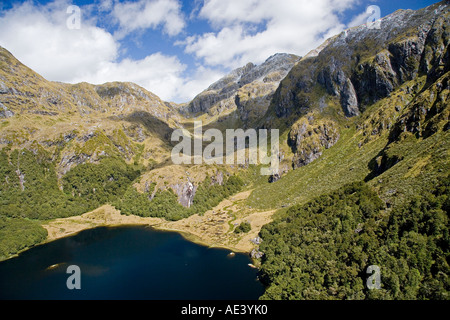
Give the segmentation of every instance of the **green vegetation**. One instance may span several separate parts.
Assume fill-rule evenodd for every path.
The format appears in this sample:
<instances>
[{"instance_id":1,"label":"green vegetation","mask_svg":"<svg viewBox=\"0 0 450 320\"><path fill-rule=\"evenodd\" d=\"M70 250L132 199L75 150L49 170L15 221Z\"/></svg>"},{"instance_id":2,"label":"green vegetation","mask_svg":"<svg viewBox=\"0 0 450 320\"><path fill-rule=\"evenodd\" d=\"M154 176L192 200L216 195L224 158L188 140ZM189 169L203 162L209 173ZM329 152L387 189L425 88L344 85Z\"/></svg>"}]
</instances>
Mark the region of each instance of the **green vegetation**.
<instances>
[{"instance_id":1,"label":"green vegetation","mask_svg":"<svg viewBox=\"0 0 450 320\"><path fill-rule=\"evenodd\" d=\"M44 150L37 149L33 152L28 150L15 150L8 155L4 150L0 151L0 199L0 216L19 218L41 219L41 220L78 215L94 209L101 205L112 201L116 196L121 196L134 179L138 176L139 172L134 170L121 159L113 158L104 158L97 164L82 164L74 168L66 174L62 180L62 185L64 192L59 189L54 165L49 156Z\"/></svg>"},{"instance_id":2,"label":"green vegetation","mask_svg":"<svg viewBox=\"0 0 450 320\"><path fill-rule=\"evenodd\" d=\"M411 18L394 25L386 24L385 37L374 37L372 32L357 28L348 31L346 37L331 39L318 56L304 59L290 71L272 97L265 94L273 88L247 84L238 91L235 101L237 110L214 106L196 119L207 120L204 129L275 128L280 130L281 179L268 184L268 177L259 175L260 166L249 166L236 176L224 177L222 185L208 177L196 186L196 193L189 208L182 206L171 185L184 180L184 168L170 169L170 136L174 128L184 127L193 132L194 118L185 117L155 96L132 84L111 83L100 86L85 84L70 85L48 82L21 64L4 49L0 49L0 75L8 88L14 88L20 95L8 94L7 108L16 115L0 122L0 140L4 147L0 151L0 260L43 241L47 234L40 224L44 220L83 214L107 203L112 204L124 214L178 220L210 210L248 184L252 191L248 199L224 207L220 214L228 215L229 236L250 232L251 226L245 221L235 228L233 222L246 220L234 207L242 208L244 212L278 210L272 222L262 228L260 235L263 241L258 249L265 254L261 261L261 278L267 286L263 299L449 299L449 245L450 171L449 156L450 134L449 115L448 10L437 15L439 3L430 9L403 13ZM381 290L367 289L367 268L372 265L380 266ZM349 118L345 117L346 105L353 105L356 99L361 115ZM139 181L153 182L144 193L138 191L134 184ZM195 182L204 177L202 173L189 175ZM175 108L187 110L189 105Z\"/></svg>"},{"instance_id":3,"label":"green vegetation","mask_svg":"<svg viewBox=\"0 0 450 320\"><path fill-rule=\"evenodd\" d=\"M117 197L121 197L134 180L139 176L140 172L127 165L121 158L103 158L98 164L86 163L77 166L68 172L63 179L63 187L65 194L69 197L73 196L77 201L86 207L92 210L104 204L113 202Z\"/></svg>"},{"instance_id":4,"label":"green vegetation","mask_svg":"<svg viewBox=\"0 0 450 320\"><path fill-rule=\"evenodd\" d=\"M14 150L8 155L4 150L0 151L0 216L4 216L17 218L46 219L75 215L82 213L86 208L78 205L73 197L68 197L59 190L54 166L46 152L38 149L34 152L27 150Z\"/></svg>"},{"instance_id":5,"label":"green vegetation","mask_svg":"<svg viewBox=\"0 0 450 320\"><path fill-rule=\"evenodd\" d=\"M74 168L66 174L62 180L63 192L58 186L58 182L54 165L49 154L38 146L34 146L33 151L27 150L14 150L8 154L5 150L0 150L0 260L23 249L45 240L47 233L37 220L42 220L79 215L94 209L101 205L109 202L122 195L139 173L121 159L113 158L103 158L99 164L83 164Z\"/></svg>"},{"instance_id":6,"label":"green vegetation","mask_svg":"<svg viewBox=\"0 0 450 320\"><path fill-rule=\"evenodd\" d=\"M222 185L217 184L213 184L210 178L208 177L200 184L195 195L193 202L193 206L195 213L199 213L201 214L208 210L209 210L216 206L224 199L240 191L244 184L243 180L239 177L235 175L231 176L226 179L225 177Z\"/></svg>"},{"instance_id":7,"label":"green vegetation","mask_svg":"<svg viewBox=\"0 0 450 320\"><path fill-rule=\"evenodd\" d=\"M239 226L238 225L234 231L236 233L247 233L251 230L251 226L250 223L246 222L242 222Z\"/></svg>"},{"instance_id":8,"label":"green vegetation","mask_svg":"<svg viewBox=\"0 0 450 320\"><path fill-rule=\"evenodd\" d=\"M449 204L450 178L442 179L434 190L414 197L408 204L393 208L391 212L385 210L384 205L375 192L363 182L349 184L330 194L321 196L304 205L295 205L261 230L262 243L260 248L265 254L262 263L262 278L268 286L262 299L447 299L450 286L447 276L450 270L447 260L449 256ZM365 284L367 277L366 270L369 265L378 265L381 269L381 278L382 288L378 290L368 290Z\"/></svg>"},{"instance_id":9,"label":"green vegetation","mask_svg":"<svg viewBox=\"0 0 450 320\"><path fill-rule=\"evenodd\" d=\"M212 183L211 179L208 177L199 185L190 208L186 208L179 204L177 196L171 188L163 190L158 190L153 196L155 184L150 192L140 193L131 185L122 198L113 203L124 214L130 215L131 214L144 217L159 217L174 221L188 217L194 214L202 214L206 211L211 209L220 203L224 199L237 192L243 187L243 180L237 176L231 176L227 179L225 179L222 185Z\"/></svg>"},{"instance_id":10,"label":"green vegetation","mask_svg":"<svg viewBox=\"0 0 450 320\"><path fill-rule=\"evenodd\" d=\"M47 236L47 232L38 222L30 221L26 219L18 218L10 218L0 217L0 260L6 259L11 255L41 242L45 240Z\"/></svg>"},{"instance_id":11,"label":"green vegetation","mask_svg":"<svg viewBox=\"0 0 450 320\"><path fill-rule=\"evenodd\" d=\"M278 181L272 184L267 183L267 177L259 177L255 184L255 189L247 200L247 204L252 207L264 210L305 203L318 195L331 192L345 184L363 180L370 172L368 164L379 152L385 145L387 141L384 137L369 143L360 148L358 146L361 137L356 133L354 128L342 129L340 139L332 148L324 150L321 157L308 165L297 169L286 174Z\"/></svg>"},{"instance_id":12,"label":"green vegetation","mask_svg":"<svg viewBox=\"0 0 450 320\"><path fill-rule=\"evenodd\" d=\"M189 210L178 203L178 199L174 192L170 188L164 191L158 190L152 199L151 192L144 193L140 193L132 186L130 186L122 198L113 203L117 209L121 210L122 214L131 215L135 215L145 217L154 217L165 218L168 220L179 220L188 216L189 214Z\"/></svg>"},{"instance_id":13,"label":"green vegetation","mask_svg":"<svg viewBox=\"0 0 450 320\"><path fill-rule=\"evenodd\" d=\"M225 180L223 185L212 184L211 179L207 178L198 188L192 205L189 209L180 205L176 194L170 189L154 191L156 184L152 184L149 193L145 194L138 193L131 183L141 174L135 165L127 165L123 159L116 157L102 157L98 163L82 163L73 168L58 182L55 166L49 153L36 144L32 150L18 150L10 151L6 149L0 150L0 217L1 221L0 252L0 259L40 242L46 238L46 232L36 220L42 220L79 215L97 208L105 203L113 203L126 214L131 214L165 218L169 220L178 220L196 213L202 213L218 204L223 199L238 191L243 185L242 180L234 175ZM21 227L24 232L17 232Z\"/></svg>"}]
</instances>

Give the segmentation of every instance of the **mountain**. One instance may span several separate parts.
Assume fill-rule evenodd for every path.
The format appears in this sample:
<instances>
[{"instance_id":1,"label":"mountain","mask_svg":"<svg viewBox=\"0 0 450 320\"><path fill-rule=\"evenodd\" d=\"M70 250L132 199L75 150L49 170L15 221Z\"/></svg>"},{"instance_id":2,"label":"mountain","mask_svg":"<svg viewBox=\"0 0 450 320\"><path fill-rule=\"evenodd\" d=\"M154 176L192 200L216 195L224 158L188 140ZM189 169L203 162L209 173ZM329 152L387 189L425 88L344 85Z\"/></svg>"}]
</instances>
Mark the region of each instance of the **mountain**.
<instances>
[{"instance_id":1,"label":"mountain","mask_svg":"<svg viewBox=\"0 0 450 320\"><path fill-rule=\"evenodd\" d=\"M317 50L318 54L304 58L296 64L280 85L275 94L263 123L265 127L284 128L288 135L287 140L293 154L291 165L295 168L308 164L320 157L323 152L337 143L343 129L356 123L356 132L362 134L358 143L358 149L385 134L389 134L389 142L387 148L408 132L419 137L428 137L441 130L447 131L448 125L448 105L447 101L449 61L448 56L448 3L442 2L418 11L408 10L400 10L382 19L380 30L371 29L364 25L347 30L329 40ZM377 176L390 165L386 164L377 169ZM381 161L385 163L390 162L385 157Z\"/></svg>"},{"instance_id":2,"label":"mountain","mask_svg":"<svg viewBox=\"0 0 450 320\"><path fill-rule=\"evenodd\" d=\"M35 142L47 149L58 149L58 157L57 170L62 174L68 172L73 165L81 164L88 160L94 162L99 154L109 153L109 155L117 154L129 161L137 155L137 150L132 146L134 142L144 142L146 147L158 145L163 148L167 141L172 127L176 127L181 119L175 109L152 93L132 83L108 83L101 85L94 85L83 83L73 85L48 81L18 61L5 49L0 47L0 104L2 123L2 132L0 144L4 146L11 145L15 148L28 148ZM93 146L94 141L104 139L108 140L103 145ZM74 149L81 148L82 153Z\"/></svg>"},{"instance_id":3,"label":"mountain","mask_svg":"<svg viewBox=\"0 0 450 320\"><path fill-rule=\"evenodd\" d=\"M279 53L270 57L263 63L257 66L252 63L232 71L231 73L214 83L201 93L194 98L187 106L187 114L193 115L206 113L210 116L228 114L233 111L237 111L238 118L244 122L251 122L263 116L267 110L271 99L280 82L292 68L300 58L296 55Z\"/></svg>"},{"instance_id":4,"label":"mountain","mask_svg":"<svg viewBox=\"0 0 450 320\"><path fill-rule=\"evenodd\" d=\"M179 105L162 101L159 97L135 84L118 82L95 85L86 83L68 84L48 81L24 65L5 49L0 47L0 179L3 183L0 189L0 257L4 258L45 239L45 231L36 220L47 221L51 219L79 215L93 210L105 204L112 203L125 214L150 215L175 220L208 210L242 185L241 180L233 177L236 168L218 168L214 166L198 165L190 166L174 165L171 160L171 152L174 145L170 138L174 129L190 128L190 121L179 114ZM30 229L29 233L16 233L18 229ZM192 200L197 195L195 206ZM211 183L215 188L207 188Z\"/></svg>"},{"instance_id":5,"label":"mountain","mask_svg":"<svg viewBox=\"0 0 450 320\"><path fill-rule=\"evenodd\" d=\"M22 114L26 113L56 116L60 113L76 114L81 117L93 114L109 114L118 116L133 111L150 111L153 116L161 120L166 121L171 117L176 119L175 114L172 107L153 94L133 83L109 83L102 85L94 85L83 83L73 85L48 81L18 61L4 48L0 47L0 60L1 64L0 75L0 92L3 104L7 105L12 114L17 112Z\"/></svg>"},{"instance_id":6,"label":"mountain","mask_svg":"<svg viewBox=\"0 0 450 320\"><path fill-rule=\"evenodd\" d=\"M124 215L161 218L159 227L183 232L200 242L250 253L266 287L263 299L449 299L448 266L450 189L449 171L449 76L449 4L444 1L416 11L399 10L381 20L380 30L363 25L349 29L331 38L302 58L288 54L276 54L258 66L250 63L219 80L188 103L177 105L165 101L133 83L79 84L72 85L47 81L15 59L6 49L0 48L0 256L4 258L46 239L46 226L56 223L53 219L103 211L103 205L108 204ZM260 165L173 164L170 157L174 143L169 140L174 129L186 128L191 136L194 120L204 120L206 129L217 128L223 132L229 128L280 129L280 172L270 177L260 175ZM370 290L365 286L369 266L380 266L382 289Z\"/></svg>"},{"instance_id":7,"label":"mountain","mask_svg":"<svg viewBox=\"0 0 450 320\"><path fill-rule=\"evenodd\" d=\"M313 54L300 60L281 83L261 124L269 128L281 128L289 148L284 149L284 163L296 170L285 172L277 182L256 188L248 199L248 204L262 210L278 205L290 209L281 209L276 219L262 228L260 235L263 241L258 250L264 254L261 264L261 277L267 286L263 299L447 299L450 288L447 280L450 269L444 257L448 252L450 170L449 161L449 110L449 34L450 16L448 2L441 2L418 11L400 10L382 19L380 30L370 29L364 25L350 29L329 40ZM366 271L371 265L380 268L382 286L377 290L368 289Z\"/></svg>"},{"instance_id":8,"label":"mountain","mask_svg":"<svg viewBox=\"0 0 450 320\"><path fill-rule=\"evenodd\" d=\"M428 81L432 82L445 73L445 61L442 61L446 54L445 38L447 31L445 15L440 17L439 12L445 12L446 5L442 4L416 11L410 10L399 10L381 20L381 29L371 29L364 25L347 30L329 41L316 57L306 57L298 64L283 83L276 95L272 107L277 116L285 118L294 112L301 113L301 108L308 107L307 95L312 93L316 88L324 89L327 95L334 97L336 102L340 104L346 116L350 117L358 115L370 105L381 99L385 98L402 84L424 74L428 74ZM297 96L301 92L305 94L301 97ZM287 95L292 99L284 99Z\"/></svg>"}]
</instances>

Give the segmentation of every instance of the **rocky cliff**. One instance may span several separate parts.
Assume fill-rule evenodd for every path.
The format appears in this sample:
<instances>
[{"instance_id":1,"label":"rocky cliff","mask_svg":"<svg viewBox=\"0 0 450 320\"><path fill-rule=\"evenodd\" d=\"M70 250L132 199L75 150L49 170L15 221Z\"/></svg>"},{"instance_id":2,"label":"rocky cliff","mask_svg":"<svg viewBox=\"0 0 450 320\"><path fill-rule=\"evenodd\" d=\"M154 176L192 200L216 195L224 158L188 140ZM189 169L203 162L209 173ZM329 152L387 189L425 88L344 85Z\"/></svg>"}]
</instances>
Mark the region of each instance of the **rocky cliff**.
<instances>
[{"instance_id":1,"label":"rocky cliff","mask_svg":"<svg viewBox=\"0 0 450 320\"><path fill-rule=\"evenodd\" d=\"M201 93L190 102L187 108L189 114L207 113L212 116L223 113L224 111L237 110L240 119L245 122L257 119L264 115L268 107L273 94L281 81L300 58L291 54L275 54L267 59L265 62L257 66L251 63L244 66L233 71L228 75L213 84Z\"/></svg>"},{"instance_id":2,"label":"rocky cliff","mask_svg":"<svg viewBox=\"0 0 450 320\"><path fill-rule=\"evenodd\" d=\"M386 98L393 96L397 89L404 93L396 105L385 111L385 117L377 117L374 121L378 127L371 126L370 136L393 128L392 139L403 131L422 132L437 132L432 127L434 122L430 122L426 128L423 127L425 120L438 114L441 120L447 117L445 109L448 103L444 102L448 86L445 75L449 70L449 6L445 1L420 10L399 10L381 20L381 29L372 29L365 25L351 28L328 40L297 63L282 82L274 95L265 120L266 126L275 128L286 127L290 128L290 144L294 153L293 166L297 167L311 162L321 155L321 150L325 145L318 142L324 139L310 139L311 143L307 143L302 132L307 131L314 132L323 131L308 124L306 118L313 114L317 118L326 118L330 126L338 131L338 123L345 124L346 120L360 115L369 107ZM408 110L395 125L392 116L399 113L406 105ZM339 137L337 133L329 139L334 144ZM408 105L414 98L418 101ZM299 127L299 118L303 124Z\"/></svg>"},{"instance_id":3,"label":"rocky cliff","mask_svg":"<svg viewBox=\"0 0 450 320\"><path fill-rule=\"evenodd\" d=\"M306 118L308 119L302 118L293 125L289 134L288 142L294 153L292 164L294 169L307 165L320 157L325 149L328 149L335 145L340 138L338 125L331 121L315 120L313 115Z\"/></svg>"},{"instance_id":4,"label":"rocky cliff","mask_svg":"<svg viewBox=\"0 0 450 320\"><path fill-rule=\"evenodd\" d=\"M170 134L173 128L178 127L181 119L175 107L166 103L154 94L135 84L118 82L95 85L86 83L68 84L48 81L24 65L5 49L0 47L0 120L3 119L0 128L0 146L14 148L35 148L36 144L50 152L57 165L58 176L61 177L74 167L85 162L96 163L101 157L118 156L129 162L136 161L146 165L163 161L169 157L168 153Z\"/></svg>"},{"instance_id":5,"label":"rocky cliff","mask_svg":"<svg viewBox=\"0 0 450 320\"><path fill-rule=\"evenodd\" d=\"M294 67L275 94L271 107L278 117L286 118L293 114L302 114L307 110L317 106L320 99L317 95L330 96L338 103L346 116L351 117L358 115L370 105L386 97L402 84L424 74L436 79L445 72L445 59L448 59L448 5L443 2L420 10L399 10L381 20L381 29L371 29L364 25L348 29L325 43L316 54L305 57ZM326 95L321 92L325 90Z\"/></svg>"}]
</instances>

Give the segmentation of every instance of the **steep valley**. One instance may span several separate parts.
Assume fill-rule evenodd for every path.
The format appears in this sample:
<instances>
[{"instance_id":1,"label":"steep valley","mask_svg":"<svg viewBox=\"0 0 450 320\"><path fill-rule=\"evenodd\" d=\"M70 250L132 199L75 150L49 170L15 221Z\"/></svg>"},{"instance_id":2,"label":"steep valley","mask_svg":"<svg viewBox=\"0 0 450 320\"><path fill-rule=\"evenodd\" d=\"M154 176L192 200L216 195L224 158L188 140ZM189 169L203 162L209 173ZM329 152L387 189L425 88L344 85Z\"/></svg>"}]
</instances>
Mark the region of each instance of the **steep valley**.
<instances>
[{"instance_id":1,"label":"steep valley","mask_svg":"<svg viewBox=\"0 0 450 320\"><path fill-rule=\"evenodd\" d=\"M275 54L258 67L250 63L216 82L190 102L182 105L166 102L136 84L115 82L101 85L82 83L73 85L48 81L24 65L5 49L0 47L0 259L7 259L31 246L97 226L124 224L142 224L180 232L193 241L251 254L267 289L262 299L449 299L449 231L450 113L449 4L444 1L420 10L400 10L382 19L380 31L363 25L344 31L304 57L288 54ZM194 121L203 121L205 129L278 129L280 133L279 173L270 177L259 174L262 164L173 164L170 154L176 143L170 140L173 130L184 129L192 136ZM383 275L383 289L375 292L364 287L362 275L369 265L381 265Z\"/></svg>"}]
</instances>

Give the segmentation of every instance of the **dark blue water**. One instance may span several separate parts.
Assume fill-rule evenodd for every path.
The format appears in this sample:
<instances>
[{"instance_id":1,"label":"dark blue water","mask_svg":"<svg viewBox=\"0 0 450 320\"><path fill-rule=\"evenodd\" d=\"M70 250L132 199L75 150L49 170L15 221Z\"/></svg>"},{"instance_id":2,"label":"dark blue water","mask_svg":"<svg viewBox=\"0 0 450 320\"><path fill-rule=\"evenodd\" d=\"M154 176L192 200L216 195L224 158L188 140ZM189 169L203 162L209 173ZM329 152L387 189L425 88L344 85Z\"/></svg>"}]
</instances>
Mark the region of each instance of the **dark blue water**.
<instances>
[{"instance_id":1,"label":"dark blue water","mask_svg":"<svg viewBox=\"0 0 450 320\"><path fill-rule=\"evenodd\" d=\"M147 227L120 227L116 228L98 228L84 231L76 235L32 248L17 257L0 263L0 299L134 299L179 300L218 299L225 300L256 299L263 294L264 287L257 279L257 270L248 267L250 260L246 255L237 254L233 257L228 256L229 251L222 249L212 249L189 242L177 233L157 231ZM66 283L71 274L66 273L68 265L78 265L81 271L81 290L68 290ZM48 268L56 264L55 268Z\"/></svg>"}]
</instances>

